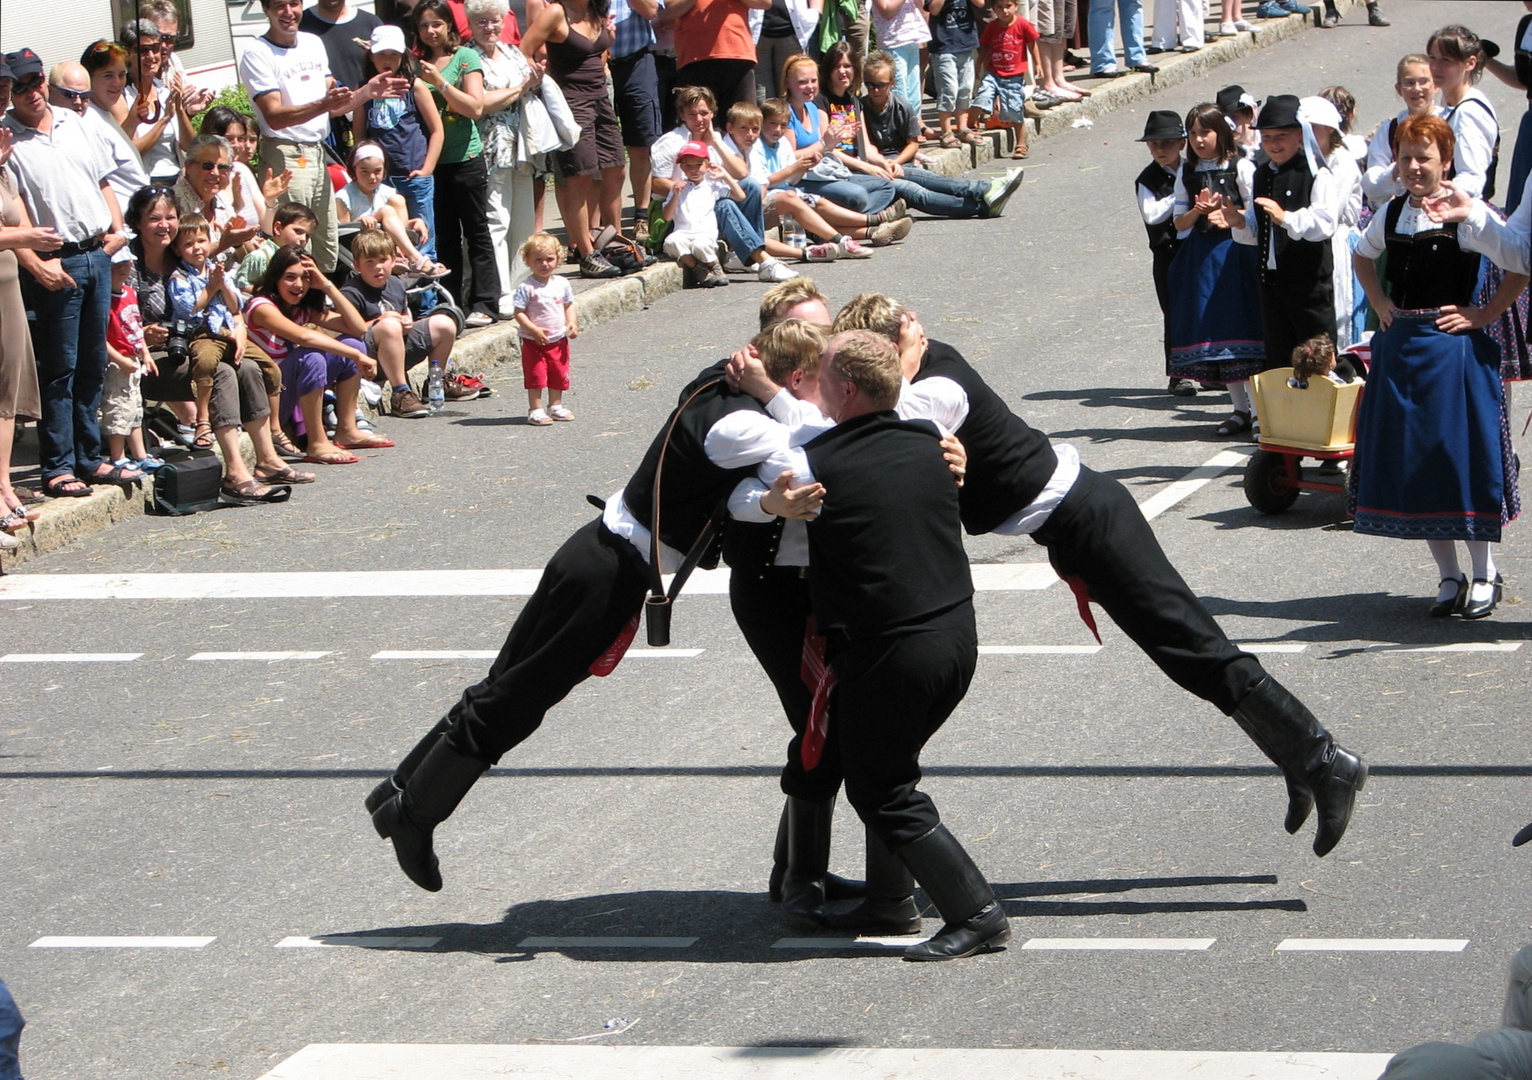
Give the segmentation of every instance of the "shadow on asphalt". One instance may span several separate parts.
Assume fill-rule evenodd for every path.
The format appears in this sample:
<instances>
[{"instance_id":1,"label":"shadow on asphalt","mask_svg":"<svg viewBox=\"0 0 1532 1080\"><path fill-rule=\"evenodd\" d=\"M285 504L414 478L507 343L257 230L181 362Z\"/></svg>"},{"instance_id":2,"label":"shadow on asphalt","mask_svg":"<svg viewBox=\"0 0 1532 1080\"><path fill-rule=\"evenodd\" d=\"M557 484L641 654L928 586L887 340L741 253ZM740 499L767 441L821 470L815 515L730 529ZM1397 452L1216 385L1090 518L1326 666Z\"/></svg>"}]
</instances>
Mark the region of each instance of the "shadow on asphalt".
<instances>
[{"instance_id":1,"label":"shadow on asphalt","mask_svg":"<svg viewBox=\"0 0 1532 1080\"><path fill-rule=\"evenodd\" d=\"M1271 601L1238 600L1214 596L1200 597L1214 617L1233 616L1311 623L1272 638L1240 637L1248 642L1348 643L1349 647L1337 649L1324 659L1335 659L1369 651L1385 651L1397 646L1414 647L1524 640L1532 636L1526 621L1510 618L1503 607L1492 617L1478 621L1429 618L1425 613L1434 596L1424 592L1418 596L1402 596L1380 592L1359 592L1346 594L1302 597ZM1519 602L1518 598L1508 596L1502 603ZM1349 645L1359 641L1373 644Z\"/></svg>"},{"instance_id":2,"label":"shadow on asphalt","mask_svg":"<svg viewBox=\"0 0 1532 1080\"><path fill-rule=\"evenodd\" d=\"M1207 422L1212 419L1207 431L1211 432L1224 417L1219 415L1215 420L1203 413L1186 411L1191 403L1222 406L1229 404L1228 394L1222 391L1205 391L1192 398L1181 398L1170 395L1163 389L1139 387L1129 388L1093 387L1074 390L1067 389L1034 392L1023 395L1022 399L1029 401L1067 401L1089 408L1128 408L1160 412L1183 412L1186 418Z\"/></svg>"}]
</instances>

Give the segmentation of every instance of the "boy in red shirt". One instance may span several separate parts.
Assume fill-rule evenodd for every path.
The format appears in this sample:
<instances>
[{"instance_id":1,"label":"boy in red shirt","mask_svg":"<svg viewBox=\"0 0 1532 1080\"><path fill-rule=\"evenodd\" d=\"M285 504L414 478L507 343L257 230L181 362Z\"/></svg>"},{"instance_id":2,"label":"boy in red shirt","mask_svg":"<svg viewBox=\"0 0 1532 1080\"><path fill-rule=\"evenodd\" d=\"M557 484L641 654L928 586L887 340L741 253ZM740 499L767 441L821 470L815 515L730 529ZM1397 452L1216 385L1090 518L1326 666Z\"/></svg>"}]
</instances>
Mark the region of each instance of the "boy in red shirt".
<instances>
[{"instance_id":1,"label":"boy in red shirt","mask_svg":"<svg viewBox=\"0 0 1532 1080\"><path fill-rule=\"evenodd\" d=\"M1012 129L1016 143L1011 158L1024 159L1027 155L1024 105L1027 92L1025 77L1028 67L1028 48L1041 37L1036 27L1019 13L1017 0L993 0L994 19L981 32L978 61L979 85L974 97L974 106L979 117L988 117L998 96L1000 123Z\"/></svg>"}]
</instances>

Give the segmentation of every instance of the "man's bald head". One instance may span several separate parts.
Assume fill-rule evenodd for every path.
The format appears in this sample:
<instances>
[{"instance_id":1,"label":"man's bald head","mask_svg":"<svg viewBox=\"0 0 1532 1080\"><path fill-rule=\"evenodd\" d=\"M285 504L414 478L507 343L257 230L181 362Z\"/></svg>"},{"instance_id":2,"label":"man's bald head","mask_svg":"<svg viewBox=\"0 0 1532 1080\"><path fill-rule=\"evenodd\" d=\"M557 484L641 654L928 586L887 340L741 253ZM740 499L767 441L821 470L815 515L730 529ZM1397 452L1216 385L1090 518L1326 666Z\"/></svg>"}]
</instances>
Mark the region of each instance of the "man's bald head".
<instances>
[{"instance_id":1,"label":"man's bald head","mask_svg":"<svg viewBox=\"0 0 1532 1080\"><path fill-rule=\"evenodd\" d=\"M827 299L812 279L800 276L774 286L763 294L759 311L759 323L763 331L782 319L795 318L811 322L825 329L829 329L831 325Z\"/></svg>"},{"instance_id":2,"label":"man's bald head","mask_svg":"<svg viewBox=\"0 0 1532 1080\"><path fill-rule=\"evenodd\" d=\"M48 81L50 85L78 91L89 91L91 87L89 74L78 61L63 61L54 65L50 71Z\"/></svg>"}]
</instances>

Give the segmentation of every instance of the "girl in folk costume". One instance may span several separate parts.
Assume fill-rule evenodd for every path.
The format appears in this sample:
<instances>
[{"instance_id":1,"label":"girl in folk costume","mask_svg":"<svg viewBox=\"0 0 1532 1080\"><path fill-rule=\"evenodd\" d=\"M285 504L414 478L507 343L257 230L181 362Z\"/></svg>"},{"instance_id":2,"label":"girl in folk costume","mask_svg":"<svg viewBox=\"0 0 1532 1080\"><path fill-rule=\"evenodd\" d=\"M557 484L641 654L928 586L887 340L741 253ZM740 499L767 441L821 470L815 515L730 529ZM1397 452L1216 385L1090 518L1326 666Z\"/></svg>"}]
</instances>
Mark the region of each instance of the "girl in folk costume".
<instances>
[{"instance_id":1,"label":"girl in folk costume","mask_svg":"<svg viewBox=\"0 0 1532 1080\"><path fill-rule=\"evenodd\" d=\"M1395 89L1406 108L1390 121L1379 125L1369 141L1363 179L1363 191L1369 206L1376 209L1405 191L1396 174L1393 144L1398 125L1411 116L1437 114L1436 87L1429 58L1421 54L1411 54L1402 58L1397 64Z\"/></svg>"},{"instance_id":2,"label":"girl in folk costume","mask_svg":"<svg viewBox=\"0 0 1532 1080\"><path fill-rule=\"evenodd\" d=\"M1472 305L1481 258L1467 247L1458 224L1433 221L1427 211L1447 198L1443 177L1451 167L1456 140L1444 119L1424 115L1403 120L1395 134L1399 176L1408 191L1375 214L1354 255L1355 268L1383 329L1372 340L1372 362L1359 413L1350 493L1357 533L1427 541L1442 578L1429 615L1482 618L1494 609L1501 593L1491 545L1500 539L1502 525L1519 515L1516 468L1503 416L1498 349L1482 329L1527 286L1527 276L1506 273L1489 305ZM1472 583L1459 569L1456 541L1465 541L1472 564ZM1380 282L1374 260L1387 251L1387 290Z\"/></svg>"},{"instance_id":3,"label":"girl in folk costume","mask_svg":"<svg viewBox=\"0 0 1532 1080\"><path fill-rule=\"evenodd\" d=\"M1354 239L1358 234L1362 204L1361 172L1356 158L1345 144L1345 119L1334 102L1322 96L1300 99L1300 119L1306 121L1325 163L1324 167L1334 175L1341 198L1335 230L1331 237L1332 255L1332 285L1336 315L1335 343L1341 350L1353 344L1358 336L1354 328L1355 284L1351 261Z\"/></svg>"},{"instance_id":4,"label":"girl in folk costume","mask_svg":"<svg viewBox=\"0 0 1532 1080\"><path fill-rule=\"evenodd\" d=\"M1234 412L1217 428L1218 434L1228 436L1250 431L1254 411L1247 379L1265 366L1254 236L1246 229L1235 235L1233 227L1244 222L1244 209L1251 204L1254 164L1241 154L1223 112L1204 102L1187 113L1188 153L1174 184L1173 222L1182 243L1170 266L1170 378L1227 384Z\"/></svg>"}]
</instances>

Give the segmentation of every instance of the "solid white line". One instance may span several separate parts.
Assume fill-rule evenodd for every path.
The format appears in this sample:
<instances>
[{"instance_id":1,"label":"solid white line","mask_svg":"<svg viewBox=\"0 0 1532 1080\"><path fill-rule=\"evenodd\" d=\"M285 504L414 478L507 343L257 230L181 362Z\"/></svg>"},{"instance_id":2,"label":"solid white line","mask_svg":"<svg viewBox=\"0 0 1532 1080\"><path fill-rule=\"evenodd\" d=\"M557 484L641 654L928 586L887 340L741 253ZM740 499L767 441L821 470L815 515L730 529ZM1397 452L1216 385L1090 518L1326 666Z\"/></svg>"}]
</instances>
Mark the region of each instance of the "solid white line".
<instances>
[{"instance_id":1,"label":"solid white line","mask_svg":"<svg viewBox=\"0 0 1532 1080\"><path fill-rule=\"evenodd\" d=\"M249 651L245 652L198 652L187 658L192 661L263 661L316 660L332 654L330 651L278 651L270 652Z\"/></svg>"},{"instance_id":2,"label":"solid white line","mask_svg":"<svg viewBox=\"0 0 1532 1080\"><path fill-rule=\"evenodd\" d=\"M1255 449L1251 447L1222 451L1200 466L1191 470L1182 478L1140 504L1140 508L1146 520L1151 521L1191 495L1215 478L1235 467L1244 465Z\"/></svg>"},{"instance_id":3,"label":"solid white line","mask_svg":"<svg viewBox=\"0 0 1532 1080\"><path fill-rule=\"evenodd\" d=\"M399 949L426 949L434 947L441 941L441 937L360 936L331 935L310 937L288 937L277 943L274 948L348 948Z\"/></svg>"},{"instance_id":4,"label":"solid white line","mask_svg":"<svg viewBox=\"0 0 1532 1080\"><path fill-rule=\"evenodd\" d=\"M0 657L0 663L56 663L79 662L130 662L141 657L143 653L11 653Z\"/></svg>"},{"instance_id":5,"label":"solid white line","mask_svg":"<svg viewBox=\"0 0 1532 1080\"><path fill-rule=\"evenodd\" d=\"M982 645L978 647L978 655L1093 655L1102 650L1102 645L1004 645L986 646Z\"/></svg>"},{"instance_id":6,"label":"solid white line","mask_svg":"<svg viewBox=\"0 0 1532 1080\"><path fill-rule=\"evenodd\" d=\"M1390 1054L960 1049L869 1049L805 1047L603 1046L400 1044L341 1045L311 1044L269 1072L262 1080L397 1080L404 1077L450 1077L454 1080L494 1080L513 1075L550 1080L588 1080L592 1077L622 1077L626 1080L824 1080L828 1077L896 1077L900 1080L1054 1080L1185 1080L1190 1077L1248 1080L1374 1080L1389 1062Z\"/></svg>"},{"instance_id":7,"label":"solid white line","mask_svg":"<svg viewBox=\"0 0 1532 1080\"><path fill-rule=\"evenodd\" d=\"M31 943L30 948L151 948L200 949L213 942L216 937L154 937L132 936L44 936Z\"/></svg>"},{"instance_id":8,"label":"solid white line","mask_svg":"<svg viewBox=\"0 0 1532 1080\"><path fill-rule=\"evenodd\" d=\"M590 936L586 937L573 936L569 937L529 937L521 941L518 947L544 949L581 948L686 948L696 943L698 937L630 937L614 936L610 937Z\"/></svg>"},{"instance_id":9,"label":"solid white line","mask_svg":"<svg viewBox=\"0 0 1532 1080\"><path fill-rule=\"evenodd\" d=\"M1412 646L1400 644L1380 643L1367 646L1369 651L1384 651L1408 653L1505 653L1518 651L1523 643L1519 641L1505 642L1464 642L1432 646Z\"/></svg>"},{"instance_id":10,"label":"solid white line","mask_svg":"<svg viewBox=\"0 0 1532 1080\"><path fill-rule=\"evenodd\" d=\"M1024 950L1051 950L1068 951L1072 950L1131 951L1206 951L1216 942L1216 938L1034 938L1028 940L1020 947Z\"/></svg>"},{"instance_id":11,"label":"solid white line","mask_svg":"<svg viewBox=\"0 0 1532 1080\"><path fill-rule=\"evenodd\" d=\"M850 949L902 950L926 939L912 935L879 937L875 936L847 937L791 937L779 939L772 945L773 949L842 951Z\"/></svg>"},{"instance_id":12,"label":"solid white line","mask_svg":"<svg viewBox=\"0 0 1532 1080\"><path fill-rule=\"evenodd\" d=\"M1246 652L1253 654L1295 654L1304 652L1309 646L1305 643L1275 642L1235 642L1236 646Z\"/></svg>"},{"instance_id":13,"label":"solid white line","mask_svg":"<svg viewBox=\"0 0 1532 1080\"><path fill-rule=\"evenodd\" d=\"M1288 938L1277 945L1277 951L1333 951L1356 952L1462 952L1469 943L1468 939L1318 939Z\"/></svg>"}]
</instances>

